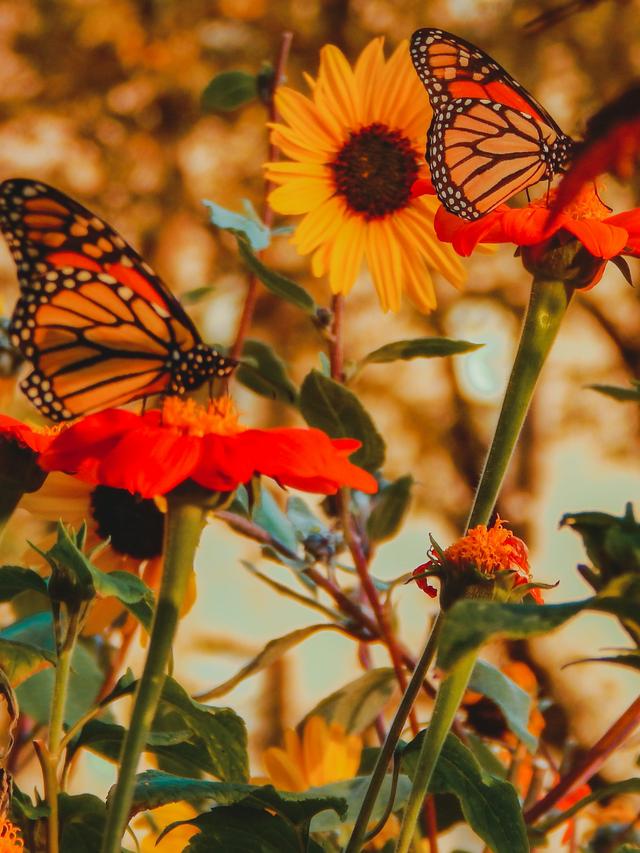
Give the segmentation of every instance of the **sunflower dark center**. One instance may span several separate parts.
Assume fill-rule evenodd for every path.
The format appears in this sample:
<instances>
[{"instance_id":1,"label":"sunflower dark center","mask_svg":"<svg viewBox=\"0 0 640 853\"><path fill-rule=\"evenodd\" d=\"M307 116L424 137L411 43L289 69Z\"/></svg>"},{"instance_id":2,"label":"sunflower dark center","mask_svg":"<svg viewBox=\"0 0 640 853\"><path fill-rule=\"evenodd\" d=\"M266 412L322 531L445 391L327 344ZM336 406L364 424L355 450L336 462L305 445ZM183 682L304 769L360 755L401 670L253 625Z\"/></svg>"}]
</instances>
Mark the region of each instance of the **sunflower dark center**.
<instances>
[{"instance_id":1,"label":"sunflower dark center","mask_svg":"<svg viewBox=\"0 0 640 853\"><path fill-rule=\"evenodd\" d=\"M139 498L124 490L98 485L93 491L91 497L92 513L97 526L98 534L105 539L110 537L112 546L117 552L139 559L148 559L158 556L162 553L164 517L153 500Z\"/></svg>"},{"instance_id":2,"label":"sunflower dark center","mask_svg":"<svg viewBox=\"0 0 640 853\"><path fill-rule=\"evenodd\" d=\"M367 220L381 218L406 206L410 198L411 188L418 175L418 157L409 140L403 134L380 123L375 123L350 134L349 138L331 164L337 192L345 198L351 210L364 215Z\"/></svg>"}]
</instances>

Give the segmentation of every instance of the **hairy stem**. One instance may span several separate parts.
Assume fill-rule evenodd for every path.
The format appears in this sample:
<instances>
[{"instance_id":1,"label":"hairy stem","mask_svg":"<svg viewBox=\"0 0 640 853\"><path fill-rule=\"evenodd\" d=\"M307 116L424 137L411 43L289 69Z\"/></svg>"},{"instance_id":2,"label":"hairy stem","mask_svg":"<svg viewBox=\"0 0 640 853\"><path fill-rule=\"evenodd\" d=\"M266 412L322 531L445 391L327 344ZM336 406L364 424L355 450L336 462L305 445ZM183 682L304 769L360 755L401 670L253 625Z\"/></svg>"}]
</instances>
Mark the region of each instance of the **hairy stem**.
<instances>
[{"instance_id":1,"label":"hairy stem","mask_svg":"<svg viewBox=\"0 0 640 853\"><path fill-rule=\"evenodd\" d=\"M139 758L145 746L165 680L165 674L171 653L180 613L206 512L202 504L188 496L168 495L168 509L165 539L163 575L144 669L137 688L132 716L121 751L118 779L108 809L102 853L120 853L122 837L128 820Z\"/></svg>"}]
</instances>

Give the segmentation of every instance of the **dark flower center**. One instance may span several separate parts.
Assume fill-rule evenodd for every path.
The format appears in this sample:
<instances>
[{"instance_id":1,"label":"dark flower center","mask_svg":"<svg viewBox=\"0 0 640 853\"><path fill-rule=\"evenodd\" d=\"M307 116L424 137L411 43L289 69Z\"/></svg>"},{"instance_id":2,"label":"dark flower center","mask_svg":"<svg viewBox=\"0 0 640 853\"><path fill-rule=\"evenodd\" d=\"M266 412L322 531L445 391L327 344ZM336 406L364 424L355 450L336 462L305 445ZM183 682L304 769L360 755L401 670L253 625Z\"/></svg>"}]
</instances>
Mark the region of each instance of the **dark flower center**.
<instances>
[{"instance_id":1,"label":"dark flower center","mask_svg":"<svg viewBox=\"0 0 640 853\"><path fill-rule=\"evenodd\" d=\"M345 197L351 210L363 214L367 220L381 218L406 206L409 202L411 188L418 175L418 158L409 140L397 130L391 130L384 124L374 123L351 134L334 161L330 165L333 171L337 193Z\"/></svg>"},{"instance_id":2,"label":"dark flower center","mask_svg":"<svg viewBox=\"0 0 640 853\"><path fill-rule=\"evenodd\" d=\"M140 499L125 490L98 485L93 491L91 497L92 512L100 537L105 539L110 537L112 546L117 552L139 559L148 559L158 556L162 553L164 517L152 499Z\"/></svg>"}]
</instances>

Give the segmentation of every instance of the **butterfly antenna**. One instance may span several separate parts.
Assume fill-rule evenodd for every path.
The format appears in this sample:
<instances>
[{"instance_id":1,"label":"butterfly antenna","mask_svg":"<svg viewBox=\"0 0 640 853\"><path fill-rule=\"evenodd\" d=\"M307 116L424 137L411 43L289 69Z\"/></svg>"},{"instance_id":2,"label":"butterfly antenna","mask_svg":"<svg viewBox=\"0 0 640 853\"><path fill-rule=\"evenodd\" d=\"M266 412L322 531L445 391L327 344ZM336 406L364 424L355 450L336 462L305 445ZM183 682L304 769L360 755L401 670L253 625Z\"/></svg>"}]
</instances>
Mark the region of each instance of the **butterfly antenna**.
<instances>
[{"instance_id":1,"label":"butterfly antenna","mask_svg":"<svg viewBox=\"0 0 640 853\"><path fill-rule=\"evenodd\" d=\"M149 398L145 395L142 399L141 411L140 414L143 415L145 414L148 399Z\"/></svg>"}]
</instances>

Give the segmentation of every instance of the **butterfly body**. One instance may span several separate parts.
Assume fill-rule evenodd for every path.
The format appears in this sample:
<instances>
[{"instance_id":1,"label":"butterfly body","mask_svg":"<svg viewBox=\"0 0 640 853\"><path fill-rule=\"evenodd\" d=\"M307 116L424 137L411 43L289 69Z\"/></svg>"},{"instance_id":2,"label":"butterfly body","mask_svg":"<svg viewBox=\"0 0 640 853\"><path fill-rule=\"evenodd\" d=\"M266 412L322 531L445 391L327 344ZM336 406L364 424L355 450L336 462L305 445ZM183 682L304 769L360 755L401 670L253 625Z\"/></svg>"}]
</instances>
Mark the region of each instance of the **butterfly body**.
<instances>
[{"instance_id":1,"label":"butterfly body","mask_svg":"<svg viewBox=\"0 0 640 853\"><path fill-rule=\"evenodd\" d=\"M413 34L410 50L414 66L428 93L433 110L433 117L428 131L426 155L436 192L445 207L458 216L472 220L484 215L520 191L563 170L571 157L574 140L564 134L550 115L507 71L480 49L460 38L441 30L424 28Z\"/></svg>"},{"instance_id":2,"label":"butterfly body","mask_svg":"<svg viewBox=\"0 0 640 853\"><path fill-rule=\"evenodd\" d=\"M34 366L20 387L42 413L55 421L68 420L92 410L118 405L157 393L180 394L198 387L207 380L228 375L236 364L202 342L196 328L176 298L135 251L107 223L64 194L43 183L22 179L13 179L0 184L0 228L9 245L18 270L21 293L10 324L10 340Z\"/></svg>"}]
</instances>

